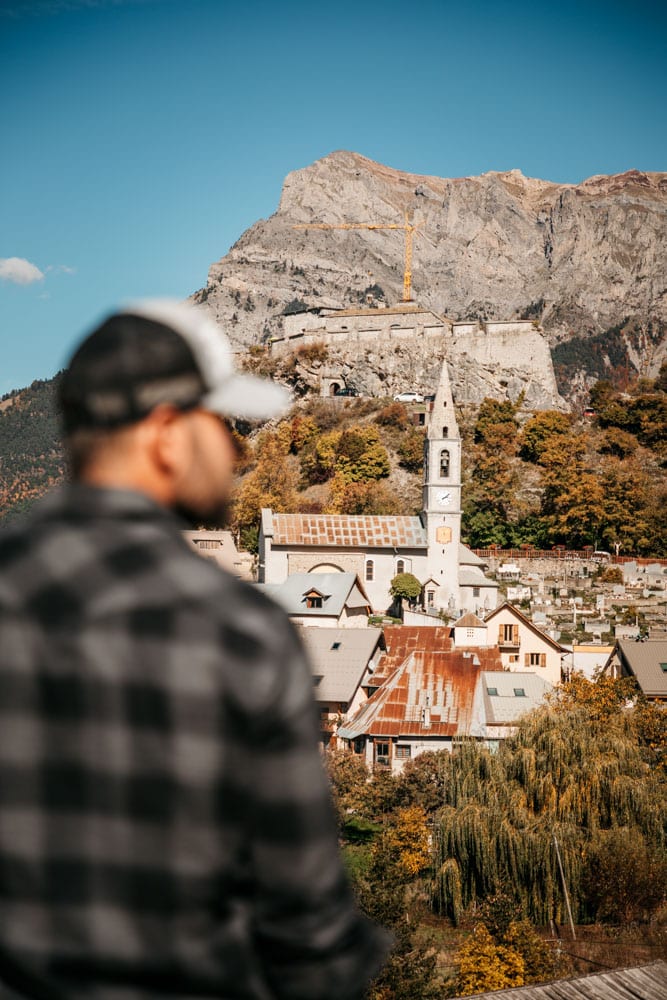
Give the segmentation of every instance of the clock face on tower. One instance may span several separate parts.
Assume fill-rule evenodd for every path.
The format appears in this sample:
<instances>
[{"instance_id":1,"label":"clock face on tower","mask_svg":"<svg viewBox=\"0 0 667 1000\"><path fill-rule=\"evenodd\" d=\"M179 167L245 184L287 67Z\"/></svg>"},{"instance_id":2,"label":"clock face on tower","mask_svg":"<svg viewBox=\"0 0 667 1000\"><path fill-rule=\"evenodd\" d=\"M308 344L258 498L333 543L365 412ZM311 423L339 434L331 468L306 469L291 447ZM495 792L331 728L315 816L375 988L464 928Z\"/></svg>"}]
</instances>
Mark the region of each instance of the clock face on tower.
<instances>
[{"instance_id":1,"label":"clock face on tower","mask_svg":"<svg viewBox=\"0 0 667 1000\"><path fill-rule=\"evenodd\" d=\"M452 495L450 491L439 491L436 495L436 501L439 506L445 507L450 505L452 501Z\"/></svg>"}]
</instances>

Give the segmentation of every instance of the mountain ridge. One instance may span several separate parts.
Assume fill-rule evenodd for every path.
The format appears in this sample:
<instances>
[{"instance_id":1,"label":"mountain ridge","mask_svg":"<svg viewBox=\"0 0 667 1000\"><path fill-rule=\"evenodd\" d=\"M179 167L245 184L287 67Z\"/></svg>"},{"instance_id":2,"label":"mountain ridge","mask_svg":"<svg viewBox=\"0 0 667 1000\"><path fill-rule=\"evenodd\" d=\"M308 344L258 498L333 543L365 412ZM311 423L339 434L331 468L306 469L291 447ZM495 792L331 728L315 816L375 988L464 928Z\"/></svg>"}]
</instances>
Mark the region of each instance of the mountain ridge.
<instances>
[{"instance_id":1,"label":"mountain ridge","mask_svg":"<svg viewBox=\"0 0 667 1000\"><path fill-rule=\"evenodd\" d=\"M276 213L251 225L224 257L211 265L206 286L194 294L195 301L205 301L239 348L282 336L282 314L296 303L305 309L350 307L366 302L369 291L379 288L385 303L399 302L402 294L404 235L401 231L362 229L302 230L293 226L322 222L334 227L356 222L402 226L406 213L419 228L415 234L412 267L413 298L421 305L456 320L500 320L531 317L540 322L552 348L575 337L588 339L620 326L627 346L636 345L627 363L643 367L642 374L655 375L667 353L667 173L630 170L614 175L595 175L576 185L525 177L518 169L487 172L477 177L443 178L400 171L347 151L336 151L286 176Z\"/></svg>"}]
</instances>

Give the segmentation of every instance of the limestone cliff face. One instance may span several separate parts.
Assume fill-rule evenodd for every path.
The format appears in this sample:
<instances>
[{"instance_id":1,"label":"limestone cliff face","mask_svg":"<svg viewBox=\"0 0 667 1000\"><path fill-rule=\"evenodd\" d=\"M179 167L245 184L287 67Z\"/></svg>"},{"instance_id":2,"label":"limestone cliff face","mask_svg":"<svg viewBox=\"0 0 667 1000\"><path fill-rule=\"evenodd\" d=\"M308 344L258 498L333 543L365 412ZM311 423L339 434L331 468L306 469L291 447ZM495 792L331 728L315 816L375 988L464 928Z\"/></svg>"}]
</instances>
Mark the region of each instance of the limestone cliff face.
<instances>
[{"instance_id":1,"label":"limestone cliff face","mask_svg":"<svg viewBox=\"0 0 667 1000\"><path fill-rule=\"evenodd\" d=\"M207 286L193 297L207 303L238 346L282 335L284 310L398 303L402 294L404 232L379 230L299 230L292 227L301 223L323 222L335 225L348 222L402 223L405 210L420 227L413 253L413 300L454 320L506 320L520 316L539 320L551 346L572 337L597 335L621 323L634 328L630 349L645 374L655 374L667 350L667 174L628 172L622 175L593 177L576 186L526 178L518 171L452 179L404 174L349 152L336 152L286 177L277 213L249 228L224 258L210 267Z\"/></svg>"}]
</instances>

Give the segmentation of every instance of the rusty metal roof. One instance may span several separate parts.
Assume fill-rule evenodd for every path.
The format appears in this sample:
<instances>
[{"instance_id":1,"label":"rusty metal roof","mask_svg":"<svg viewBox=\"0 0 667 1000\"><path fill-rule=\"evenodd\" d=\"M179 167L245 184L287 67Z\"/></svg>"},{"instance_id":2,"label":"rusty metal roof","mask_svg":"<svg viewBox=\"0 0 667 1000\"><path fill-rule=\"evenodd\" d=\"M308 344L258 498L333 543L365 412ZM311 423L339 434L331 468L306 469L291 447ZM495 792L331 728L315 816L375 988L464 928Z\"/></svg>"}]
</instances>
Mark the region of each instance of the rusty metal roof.
<instances>
[{"instance_id":1,"label":"rusty metal roof","mask_svg":"<svg viewBox=\"0 0 667 1000\"><path fill-rule=\"evenodd\" d=\"M385 634L388 650L372 680L380 685L353 719L338 731L343 739L353 739L363 735L395 737L419 736L446 737L469 734L472 726L475 693L482 670L503 670L498 650L493 648L457 650L451 648L448 628L396 627L386 628Z\"/></svg>"},{"instance_id":2,"label":"rusty metal roof","mask_svg":"<svg viewBox=\"0 0 667 1000\"><path fill-rule=\"evenodd\" d=\"M426 533L419 518L415 516L330 515L326 514L286 514L273 512L273 545L316 546L320 547L335 546L354 548L427 548Z\"/></svg>"}]
</instances>

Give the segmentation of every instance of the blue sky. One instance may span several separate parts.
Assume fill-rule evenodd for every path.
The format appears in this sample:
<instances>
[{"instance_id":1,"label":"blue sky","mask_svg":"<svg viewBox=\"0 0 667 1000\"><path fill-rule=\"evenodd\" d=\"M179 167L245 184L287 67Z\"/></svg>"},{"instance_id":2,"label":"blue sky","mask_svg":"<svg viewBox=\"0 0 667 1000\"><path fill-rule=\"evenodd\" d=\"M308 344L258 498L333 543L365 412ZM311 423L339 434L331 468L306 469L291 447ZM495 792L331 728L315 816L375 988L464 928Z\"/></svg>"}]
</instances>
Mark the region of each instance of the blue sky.
<instances>
[{"instance_id":1,"label":"blue sky","mask_svg":"<svg viewBox=\"0 0 667 1000\"><path fill-rule=\"evenodd\" d=\"M531 2L344 0L334 5L214 0L0 0L0 345L0 394L56 372L85 328L116 303L145 294L185 297L205 283L209 264L223 255L249 225L276 210L284 176L335 149L350 149L396 168L427 174L459 176L518 167L527 175L573 183L597 173L667 170L667 16L660 2Z\"/></svg>"}]
</instances>

